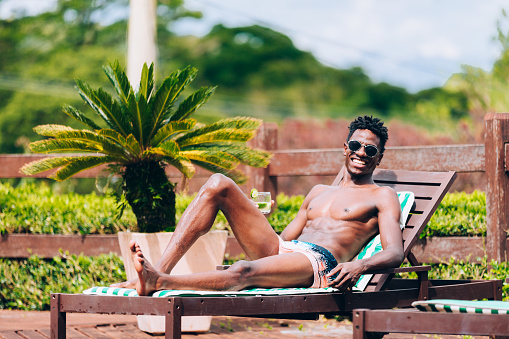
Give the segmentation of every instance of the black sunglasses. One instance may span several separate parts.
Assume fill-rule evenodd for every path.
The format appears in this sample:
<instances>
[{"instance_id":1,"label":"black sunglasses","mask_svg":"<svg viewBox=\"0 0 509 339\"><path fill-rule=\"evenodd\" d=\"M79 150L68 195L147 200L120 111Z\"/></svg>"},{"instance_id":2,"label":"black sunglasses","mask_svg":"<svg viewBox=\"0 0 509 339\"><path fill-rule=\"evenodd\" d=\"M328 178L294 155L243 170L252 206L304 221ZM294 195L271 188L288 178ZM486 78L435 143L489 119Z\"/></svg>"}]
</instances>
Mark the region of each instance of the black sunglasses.
<instances>
[{"instance_id":1,"label":"black sunglasses","mask_svg":"<svg viewBox=\"0 0 509 339\"><path fill-rule=\"evenodd\" d=\"M379 152L378 148L376 146L369 144L363 144L360 142L356 140L349 140L347 144L349 150L353 152L359 151L363 145L364 149L367 156L372 158L376 156Z\"/></svg>"}]
</instances>

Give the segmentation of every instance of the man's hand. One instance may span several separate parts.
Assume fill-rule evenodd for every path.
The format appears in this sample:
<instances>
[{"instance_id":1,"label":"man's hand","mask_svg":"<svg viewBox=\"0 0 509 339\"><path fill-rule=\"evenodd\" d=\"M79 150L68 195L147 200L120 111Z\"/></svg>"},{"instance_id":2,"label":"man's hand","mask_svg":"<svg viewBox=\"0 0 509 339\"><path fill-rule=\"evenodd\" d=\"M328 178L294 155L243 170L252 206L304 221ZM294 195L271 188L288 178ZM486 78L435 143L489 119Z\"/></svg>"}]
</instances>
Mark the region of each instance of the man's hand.
<instances>
[{"instance_id":1,"label":"man's hand","mask_svg":"<svg viewBox=\"0 0 509 339\"><path fill-rule=\"evenodd\" d=\"M329 287L337 288L341 291L345 291L352 288L356 283L360 277L364 272L363 266L357 261L350 262L340 263L325 277L329 278L329 279L337 273L338 274L336 278L329 282Z\"/></svg>"}]
</instances>

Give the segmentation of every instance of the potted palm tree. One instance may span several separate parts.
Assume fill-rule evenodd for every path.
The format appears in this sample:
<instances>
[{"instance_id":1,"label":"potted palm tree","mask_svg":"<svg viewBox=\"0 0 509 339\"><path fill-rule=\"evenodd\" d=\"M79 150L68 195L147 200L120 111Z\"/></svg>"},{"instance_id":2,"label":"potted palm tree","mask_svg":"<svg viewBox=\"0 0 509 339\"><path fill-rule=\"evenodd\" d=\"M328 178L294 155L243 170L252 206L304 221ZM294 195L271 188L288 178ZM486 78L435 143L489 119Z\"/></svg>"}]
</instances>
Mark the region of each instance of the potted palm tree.
<instances>
[{"instance_id":1,"label":"potted palm tree","mask_svg":"<svg viewBox=\"0 0 509 339\"><path fill-rule=\"evenodd\" d=\"M262 168L268 164L270 156L269 152L250 148L244 143L252 138L261 124L261 120L245 117L227 118L208 125L199 124L190 116L208 101L216 88L202 88L179 102L180 95L195 78L197 70L190 67L173 72L164 80L159 88L155 91L153 63L150 67L144 65L138 91L133 89L122 67L116 61L103 68L118 96L117 100L101 88L93 89L84 81L76 80L78 92L95 114L104 121L106 128L101 127L73 106L63 106L63 112L88 127L81 130L58 124L36 126L34 132L50 138L30 143L30 149L37 153L92 153L47 158L26 164L20 170L29 175L53 169L59 169L49 177L62 181L81 171L108 163L110 172L121 176L123 194L136 216L138 231L151 233L175 227L175 184L168 179L165 172L166 166L175 166L187 179L193 176L196 165L211 171L222 173L239 183L246 181L244 174L235 168L239 164Z\"/></svg>"},{"instance_id":2,"label":"potted palm tree","mask_svg":"<svg viewBox=\"0 0 509 339\"><path fill-rule=\"evenodd\" d=\"M48 138L30 143L30 149L37 153L75 153L46 158L26 164L21 168L22 172L29 175L56 169L49 177L62 181L81 171L105 164L110 173L120 177L123 196L132 209L137 219L136 231L141 233L126 232L118 235L128 277L135 275L126 246L131 237L149 246L149 251L145 252L151 261L157 261L168 240L154 239L154 234L143 238L141 234L172 230L175 225L175 184L170 181L165 172L167 166L176 167L186 180L193 176L196 166L224 174L238 183L244 182L247 178L236 167L240 164L256 167L264 167L269 163L270 153L247 146L246 142L252 138L261 124L260 120L247 117L226 118L207 125L200 124L190 116L208 101L216 88L201 88L183 100L179 100L184 90L195 78L197 70L190 67L171 73L156 91L154 79L154 66L144 65L138 90L133 89L122 67L116 60L103 68L114 88L117 99L101 88L93 89L84 81L76 80L78 92L105 127L101 126L75 107L63 106L63 112L85 125L87 129L77 129L57 124L36 126L35 132ZM215 234L208 240L201 240L175 268L173 273L188 273L190 267L197 267L201 270L210 270L222 262L227 235L224 231L219 237ZM203 252L215 253L215 257L204 266ZM195 256L201 264L189 264L187 260ZM206 328L190 327L192 331L207 330L208 324ZM150 332L158 332L158 329L146 328ZM157 233L168 238L168 233ZM120 207L126 204L121 202Z\"/></svg>"}]
</instances>

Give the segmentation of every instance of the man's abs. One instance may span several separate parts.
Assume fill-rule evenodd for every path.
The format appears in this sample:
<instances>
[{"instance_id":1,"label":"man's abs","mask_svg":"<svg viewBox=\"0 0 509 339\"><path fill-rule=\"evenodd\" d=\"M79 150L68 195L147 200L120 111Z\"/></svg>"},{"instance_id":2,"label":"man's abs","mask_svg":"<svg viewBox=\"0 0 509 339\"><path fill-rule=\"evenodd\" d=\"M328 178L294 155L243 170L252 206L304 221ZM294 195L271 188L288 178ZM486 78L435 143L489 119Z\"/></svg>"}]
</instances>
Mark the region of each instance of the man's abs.
<instances>
[{"instance_id":1,"label":"man's abs","mask_svg":"<svg viewBox=\"0 0 509 339\"><path fill-rule=\"evenodd\" d=\"M378 227L370 223L364 223L343 221L333 220L327 217L323 217L308 221L301 234L296 240L312 243L323 247L330 251L339 262L345 262L351 260L373 236L378 233Z\"/></svg>"}]
</instances>

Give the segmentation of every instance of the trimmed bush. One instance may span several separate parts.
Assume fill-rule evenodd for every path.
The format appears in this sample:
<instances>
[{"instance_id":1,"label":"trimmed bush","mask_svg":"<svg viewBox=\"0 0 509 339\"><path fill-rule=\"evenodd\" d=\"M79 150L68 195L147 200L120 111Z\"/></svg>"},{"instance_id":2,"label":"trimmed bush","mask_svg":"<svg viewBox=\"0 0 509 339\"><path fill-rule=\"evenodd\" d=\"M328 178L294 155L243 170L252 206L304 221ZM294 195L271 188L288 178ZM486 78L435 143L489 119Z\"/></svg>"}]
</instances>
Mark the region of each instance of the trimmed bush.
<instances>
[{"instance_id":1,"label":"trimmed bush","mask_svg":"<svg viewBox=\"0 0 509 339\"><path fill-rule=\"evenodd\" d=\"M465 260L454 260L452 257L447 263L431 264L426 264L432 267L429 273L429 279L460 280L500 280L504 281L503 290L503 300L508 301L509 299L509 284L505 283L505 279L509 276L509 262L503 262L499 263L495 261L488 262L487 257L483 257L480 264L471 263L467 257ZM414 272L399 275L402 277L416 279L418 275Z\"/></svg>"},{"instance_id":2,"label":"trimmed bush","mask_svg":"<svg viewBox=\"0 0 509 339\"><path fill-rule=\"evenodd\" d=\"M50 293L54 292L63 293L80 293L91 286L107 286L112 283L127 280L121 258L114 254L104 255L96 257L65 255L49 260L45 260L37 256L33 256L25 260L18 260L0 259L0 309L41 310L50 310Z\"/></svg>"},{"instance_id":3,"label":"trimmed bush","mask_svg":"<svg viewBox=\"0 0 509 339\"><path fill-rule=\"evenodd\" d=\"M425 231L421 234L421 238L436 236L442 237L453 236L486 236L486 196L484 192L479 191L475 191L469 194L463 192L457 193L450 193L445 196L437 210L432 217Z\"/></svg>"},{"instance_id":4,"label":"trimmed bush","mask_svg":"<svg viewBox=\"0 0 509 339\"><path fill-rule=\"evenodd\" d=\"M131 211L126 211L120 220L115 219L117 206L115 198L109 195L99 196L94 193L83 195L74 193L54 194L48 185L43 182L39 184L31 183L25 183L15 188L8 184L0 184L0 233L69 234L110 234L129 229L131 225L135 224L135 218Z\"/></svg>"}]
</instances>

